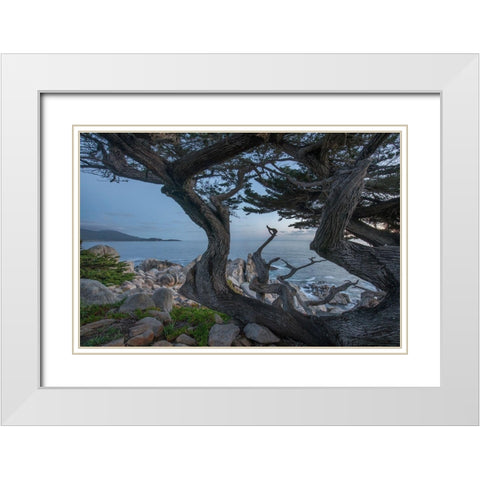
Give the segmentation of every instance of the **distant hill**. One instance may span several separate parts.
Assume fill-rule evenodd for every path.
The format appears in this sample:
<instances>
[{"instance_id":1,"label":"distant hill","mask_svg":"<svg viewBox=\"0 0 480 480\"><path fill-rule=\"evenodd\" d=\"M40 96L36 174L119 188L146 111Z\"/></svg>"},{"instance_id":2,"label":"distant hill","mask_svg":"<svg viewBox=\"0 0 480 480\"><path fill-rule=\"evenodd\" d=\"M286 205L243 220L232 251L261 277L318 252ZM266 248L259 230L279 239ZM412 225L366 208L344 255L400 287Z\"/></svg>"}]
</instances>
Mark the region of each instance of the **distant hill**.
<instances>
[{"instance_id":1,"label":"distant hill","mask_svg":"<svg viewBox=\"0 0 480 480\"><path fill-rule=\"evenodd\" d=\"M117 241L181 241L177 239L146 238L143 238L126 234L124 233L112 230L103 230L97 231L80 228L80 239L83 241L110 241L108 242Z\"/></svg>"}]
</instances>

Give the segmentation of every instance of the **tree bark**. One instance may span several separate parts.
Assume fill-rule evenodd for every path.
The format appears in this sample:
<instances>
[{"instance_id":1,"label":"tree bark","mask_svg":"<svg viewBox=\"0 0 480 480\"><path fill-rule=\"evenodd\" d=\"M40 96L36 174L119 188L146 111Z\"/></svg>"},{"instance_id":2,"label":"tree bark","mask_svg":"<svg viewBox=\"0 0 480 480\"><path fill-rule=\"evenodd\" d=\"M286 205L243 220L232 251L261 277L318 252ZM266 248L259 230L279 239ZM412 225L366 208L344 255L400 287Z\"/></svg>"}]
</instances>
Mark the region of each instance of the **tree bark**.
<instances>
[{"instance_id":1,"label":"tree bark","mask_svg":"<svg viewBox=\"0 0 480 480\"><path fill-rule=\"evenodd\" d=\"M208 246L201 258L189 271L185 282L180 290L181 294L210 308L220 311L229 315L241 324L255 322L268 328L281 338L289 338L309 345L322 346L333 346L336 336L324 322L312 316L304 315L296 311L287 311L282 308L240 295L230 289L226 281L226 268L230 244L229 215L228 207L224 206L219 210L214 211L194 192L192 187L181 193L174 190L170 194L184 209L191 219L206 231L208 240Z\"/></svg>"},{"instance_id":2,"label":"tree bark","mask_svg":"<svg viewBox=\"0 0 480 480\"><path fill-rule=\"evenodd\" d=\"M359 201L367 171L371 161L371 156L388 136L384 134L376 134L360 153L351 172L338 178L334 183L324 208L319 227L310 247L321 256L344 268L351 273L369 282L387 294L379 305L373 309L360 308L343 315L340 321L334 325L339 336L337 340L341 343L353 344L355 342L379 342L384 345L399 345L400 333L400 250L398 246L385 246L371 247L344 240L344 235ZM326 324L331 324L331 320L326 319Z\"/></svg>"},{"instance_id":3,"label":"tree bark","mask_svg":"<svg viewBox=\"0 0 480 480\"><path fill-rule=\"evenodd\" d=\"M397 234L375 228L362 221L352 218L348 224L347 230L358 238L365 241L374 247L383 246L399 246L400 240L400 236Z\"/></svg>"}]
</instances>

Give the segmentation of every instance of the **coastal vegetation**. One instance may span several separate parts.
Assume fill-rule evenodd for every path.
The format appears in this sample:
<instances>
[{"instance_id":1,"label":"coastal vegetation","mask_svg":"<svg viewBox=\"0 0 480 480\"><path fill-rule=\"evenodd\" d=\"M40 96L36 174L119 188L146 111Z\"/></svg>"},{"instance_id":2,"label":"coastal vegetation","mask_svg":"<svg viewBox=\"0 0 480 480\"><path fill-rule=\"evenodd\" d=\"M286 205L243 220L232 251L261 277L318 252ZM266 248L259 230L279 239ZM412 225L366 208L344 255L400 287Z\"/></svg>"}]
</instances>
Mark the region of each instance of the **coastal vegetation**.
<instances>
[{"instance_id":1,"label":"coastal vegetation","mask_svg":"<svg viewBox=\"0 0 480 480\"><path fill-rule=\"evenodd\" d=\"M80 278L97 280L106 285L119 285L134 278L135 274L128 271L128 264L125 262L121 262L113 255L108 255L98 254L91 251L81 249L80 254Z\"/></svg>"}]
</instances>

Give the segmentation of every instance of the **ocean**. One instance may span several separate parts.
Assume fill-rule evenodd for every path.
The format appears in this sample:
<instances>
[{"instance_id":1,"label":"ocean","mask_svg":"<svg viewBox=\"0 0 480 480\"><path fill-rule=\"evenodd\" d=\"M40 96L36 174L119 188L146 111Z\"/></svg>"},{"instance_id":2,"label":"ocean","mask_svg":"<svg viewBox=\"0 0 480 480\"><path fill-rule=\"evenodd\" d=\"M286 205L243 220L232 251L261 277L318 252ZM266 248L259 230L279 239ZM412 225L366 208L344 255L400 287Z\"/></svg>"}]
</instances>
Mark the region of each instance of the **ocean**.
<instances>
[{"instance_id":1,"label":"ocean","mask_svg":"<svg viewBox=\"0 0 480 480\"><path fill-rule=\"evenodd\" d=\"M136 266L146 258L155 258L180 264L185 266L201 254L206 248L207 242L199 240L185 240L169 242L125 242L121 241L109 242L103 242L115 248L119 252L121 261L133 261ZM347 280L354 281L359 279L342 268L331 262L326 261L308 267L298 271L289 281L303 287L310 283L325 283L331 285L339 285ZM299 266L309 262L310 257L320 258L309 249L310 239L297 238L293 239L278 238L273 240L263 251L263 256L267 261L275 257L282 257L294 266ZM247 255L256 250L264 240L232 240L229 258L233 259L240 258L247 259ZM271 278L287 273L287 269L283 263L279 261L274 264L278 269L271 272ZM362 290L352 287L348 291L349 295L354 298L360 296ZM374 290L374 286L360 279L358 285ZM100 242L91 242L83 241L83 248L87 249Z\"/></svg>"}]
</instances>

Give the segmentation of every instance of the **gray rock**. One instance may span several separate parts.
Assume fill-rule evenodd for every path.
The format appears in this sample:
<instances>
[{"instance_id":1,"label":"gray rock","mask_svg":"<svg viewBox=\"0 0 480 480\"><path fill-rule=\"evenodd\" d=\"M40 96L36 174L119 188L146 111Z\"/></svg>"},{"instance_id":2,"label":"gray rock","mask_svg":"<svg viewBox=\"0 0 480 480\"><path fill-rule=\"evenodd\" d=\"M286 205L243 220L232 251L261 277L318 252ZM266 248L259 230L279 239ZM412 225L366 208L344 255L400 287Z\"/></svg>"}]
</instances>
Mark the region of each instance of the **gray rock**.
<instances>
[{"instance_id":1,"label":"gray rock","mask_svg":"<svg viewBox=\"0 0 480 480\"><path fill-rule=\"evenodd\" d=\"M134 337L138 336L142 334L146 331L152 329L148 326L150 325L142 324L138 324L138 322L132 326L129 330L129 337Z\"/></svg>"},{"instance_id":2,"label":"gray rock","mask_svg":"<svg viewBox=\"0 0 480 480\"><path fill-rule=\"evenodd\" d=\"M108 304L115 303L116 299L117 299L116 295L100 282L96 280L86 279L80 279L80 295L81 303L86 305L101 304Z\"/></svg>"},{"instance_id":3,"label":"gray rock","mask_svg":"<svg viewBox=\"0 0 480 480\"><path fill-rule=\"evenodd\" d=\"M125 272L132 273L134 272L134 262L132 261L126 261L125 263L126 265Z\"/></svg>"},{"instance_id":4,"label":"gray rock","mask_svg":"<svg viewBox=\"0 0 480 480\"><path fill-rule=\"evenodd\" d=\"M146 317L136 322L135 326L136 325L141 326L147 326L153 331L156 338L158 337L163 333L164 327L163 323L159 320L152 317Z\"/></svg>"},{"instance_id":5,"label":"gray rock","mask_svg":"<svg viewBox=\"0 0 480 480\"><path fill-rule=\"evenodd\" d=\"M176 283L176 278L171 274L164 274L159 277L157 282L159 285L166 286L174 286L177 282Z\"/></svg>"},{"instance_id":6,"label":"gray rock","mask_svg":"<svg viewBox=\"0 0 480 480\"><path fill-rule=\"evenodd\" d=\"M248 256L245 269L245 277L247 282L250 282L257 274L256 267L254 263L252 258L252 254L249 253Z\"/></svg>"},{"instance_id":7,"label":"gray rock","mask_svg":"<svg viewBox=\"0 0 480 480\"><path fill-rule=\"evenodd\" d=\"M135 267L135 269L137 272L141 271L145 272L158 267L161 263L162 265L164 263L154 258L149 258L144 260Z\"/></svg>"},{"instance_id":8,"label":"gray rock","mask_svg":"<svg viewBox=\"0 0 480 480\"><path fill-rule=\"evenodd\" d=\"M261 344L268 344L275 343L281 340L275 335L267 328L255 323L250 323L245 326L244 331L245 336L251 340Z\"/></svg>"},{"instance_id":9,"label":"gray rock","mask_svg":"<svg viewBox=\"0 0 480 480\"><path fill-rule=\"evenodd\" d=\"M233 324L215 324L211 329L209 333L208 344L210 346L231 346L233 341L240 331L239 327Z\"/></svg>"},{"instance_id":10,"label":"gray rock","mask_svg":"<svg viewBox=\"0 0 480 480\"><path fill-rule=\"evenodd\" d=\"M129 281L126 281L122 283L121 288L124 291L135 289L136 287L133 283Z\"/></svg>"},{"instance_id":11,"label":"gray rock","mask_svg":"<svg viewBox=\"0 0 480 480\"><path fill-rule=\"evenodd\" d=\"M167 288L160 288L155 290L153 294L152 299L157 307L161 309L162 311L167 312L171 312L173 305L173 294L171 290Z\"/></svg>"},{"instance_id":12,"label":"gray rock","mask_svg":"<svg viewBox=\"0 0 480 480\"><path fill-rule=\"evenodd\" d=\"M112 247L107 245L103 245L99 244L91 247L86 251L88 251L97 255L108 255L116 257L118 259L120 256L118 252Z\"/></svg>"},{"instance_id":13,"label":"gray rock","mask_svg":"<svg viewBox=\"0 0 480 480\"><path fill-rule=\"evenodd\" d=\"M132 312L137 309L144 310L151 308L155 308L155 304L150 296L144 293L139 293L127 297L124 303L120 306L119 311L120 313L127 312Z\"/></svg>"},{"instance_id":14,"label":"gray rock","mask_svg":"<svg viewBox=\"0 0 480 480\"><path fill-rule=\"evenodd\" d=\"M196 346L197 344L196 340L188 335L184 334L180 334L176 339L176 342L179 343L189 346Z\"/></svg>"},{"instance_id":15,"label":"gray rock","mask_svg":"<svg viewBox=\"0 0 480 480\"><path fill-rule=\"evenodd\" d=\"M80 329L80 336L88 336L96 334L107 327L109 327L118 321L115 319L103 319L83 325Z\"/></svg>"},{"instance_id":16,"label":"gray rock","mask_svg":"<svg viewBox=\"0 0 480 480\"><path fill-rule=\"evenodd\" d=\"M151 293L151 292L144 288L140 288L134 285L134 288L123 292L121 296L124 298L134 295L141 294L148 294L150 297Z\"/></svg>"},{"instance_id":17,"label":"gray rock","mask_svg":"<svg viewBox=\"0 0 480 480\"><path fill-rule=\"evenodd\" d=\"M252 346L252 344L247 338L243 336L239 336L233 341L232 346L245 347Z\"/></svg>"},{"instance_id":18,"label":"gray rock","mask_svg":"<svg viewBox=\"0 0 480 480\"><path fill-rule=\"evenodd\" d=\"M161 312L157 310L150 310L146 312L150 315L150 316L155 318L162 322L164 325L172 323L173 320L168 312Z\"/></svg>"},{"instance_id":19,"label":"gray rock","mask_svg":"<svg viewBox=\"0 0 480 480\"><path fill-rule=\"evenodd\" d=\"M148 345L152 343L154 339L154 334L152 330L147 328L144 332L131 338L127 341L127 345L132 346L144 346Z\"/></svg>"},{"instance_id":20,"label":"gray rock","mask_svg":"<svg viewBox=\"0 0 480 480\"><path fill-rule=\"evenodd\" d=\"M242 284L241 285L240 287L244 294L252 298L256 298L257 293L250 289L249 284L250 283L246 282Z\"/></svg>"},{"instance_id":21,"label":"gray rock","mask_svg":"<svg viewBox=\"0 0 480 480\"><path fill-rule=\"evenodd\" d=\"M174 265L176 265L171 262L167 261L163 261L153 258L148 258L150 259L146 259L137 266L136 270L141 270L145 272L154 269L156 269L160 271L164 270L169 267Z\"/></svg>"},{"instance_id":22,"label":"gray rock","mask_svg":"<svg viewBox=\"0 0 480 480\"><path fill-rule=\"evenodd\" d=\"M165 340L161 340L156 342L151 346L158 347L172 347L173 345L173 344Z\"/></svg>"},{"instance_id":23,"label":"gray rock","mask_svg":"<svg viewBox=\"0 0 480 480\"><path fill-rule=\"evenodd\" d=\"M105 347L123 347L124 345L124 337L120 337L120 338L113 340L110 342L102 346Z\"/></svg>"},{"instance_id":24,"label":"gray rock","mask_svg":"<svg viewBox=\"0 0 480 480\"><path fill-rule=\"evenodd\" d=\"M214 316L214 320L216 324L224 324L224 322L221 316L215 313Z\"/></svg>"},{"instance_id":25,"label":"gray rock","mask_svg":"<svg viewBox=\"0 0 480 480\"><path fill-rule=\"evenodd\" d=\"M240 258L236 258L238 259L228 261L226 269L226 276L232 280L238 286L245 282L245 270L246 264L244 260Z\"/></svg>"}]
</instances>

